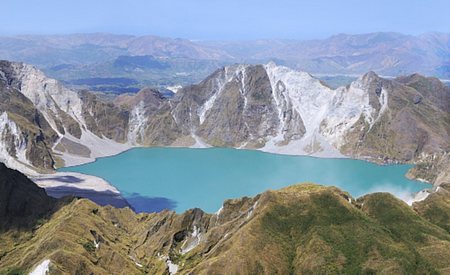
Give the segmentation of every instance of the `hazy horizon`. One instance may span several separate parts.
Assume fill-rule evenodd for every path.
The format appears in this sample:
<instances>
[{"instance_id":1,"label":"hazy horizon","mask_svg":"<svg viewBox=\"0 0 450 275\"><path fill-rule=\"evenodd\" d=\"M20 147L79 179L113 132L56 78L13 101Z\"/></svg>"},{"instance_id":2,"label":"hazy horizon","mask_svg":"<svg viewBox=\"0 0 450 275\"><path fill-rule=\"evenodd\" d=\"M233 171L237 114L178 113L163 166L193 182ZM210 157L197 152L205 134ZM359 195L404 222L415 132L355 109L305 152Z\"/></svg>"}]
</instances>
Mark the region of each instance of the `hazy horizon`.
<instances>
[{"instance_id":1,"label":"hazy horizon","mask_svg":"<svg viewBox=\"0 0 450 275\"><path fill-rule=\"evenodd\" d=\"M190 1L176 0L169 1L157 0L153 1L137 0L132 1L102 0L95 1L81 0L75 3L53 0L32 1L17 0L2 3L5 12L0 19L0 36L35 35L63 35L70 34L103 33L143 36L147 35L205 41L212 40L259 40L270 39L298 40L322 39L338 34L362 34L378 32L393 32L408 35L418 35L429 32L450 33L450 17L447 13L450 8L450 2L442 0L423 1L417 0L405 0L395 1L381 0L369 2L352 0L338 1L323 0L307 1L280 0L276 2L251 0L245 2L236 0L218 1L194 0Z\"/></svg>"},{"instance_id":2,"label":"hazy horizon","mask_svg":"<svg viewBox=\"0 0 450 275\"><path fill-rule=\"evenodd\" d=\"M343 35L354 36L358 36L383 33L386 34L390 33L400 35L418 37L422 35L431 34L435 33L438 34L450 34L450 32L429 31L421 33L415 34L409 34L400 32L390 31L373 31L375 32L353 33L337 33L328 35L323 37L313 38L272 38L234 39L200 39L170 36L156 35L151 33L145 34L114 33L110 32L85 32L63 33L34 34L29 33L19 34L0 34L0 37L47 37L65 36L88 35L108 35L119 36L142 37L151 36L163 38L176 39L188 40L194 42L218 42L225 41L223 42L244 41L272 41L270 40L279 41L299 41L320 40L327 39L336 36Z\"/></svg>"}]
</instances>

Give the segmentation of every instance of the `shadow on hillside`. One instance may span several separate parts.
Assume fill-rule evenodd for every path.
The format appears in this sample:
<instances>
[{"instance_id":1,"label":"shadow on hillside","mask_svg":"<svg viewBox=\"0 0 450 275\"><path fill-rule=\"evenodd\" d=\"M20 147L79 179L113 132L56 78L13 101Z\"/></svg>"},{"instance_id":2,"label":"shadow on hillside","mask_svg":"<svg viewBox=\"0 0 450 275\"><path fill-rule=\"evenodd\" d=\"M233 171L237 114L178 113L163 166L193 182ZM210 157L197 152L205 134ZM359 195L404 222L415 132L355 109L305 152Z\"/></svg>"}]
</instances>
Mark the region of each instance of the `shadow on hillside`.
<instances>
[{"instance_id":1,"label":"shadow on hillside","mask_svg":"<svg viewBox=\"0 0 450 275\"><path fill-rule=\"evenodd\" d=\"M136 213L140 213L147 212L145 213L160 212L167 209L170 210L174 210L178 204L174 201L163 197L150 197L144 196L134 193L123 197L119 194L109 191L103 191L103 192L92 190L81 189L73 187L60 186L56 187L51 187L45 188L47 194L52 197L57 198L61 198L67 196L74 196L88 199L102 206L110 205L117 208L131 207Z\"/></svg>"},{"instance_id":2,"label":"shadow on hillside","mask_svg":"<svg viewBox=\"0 0 450 275\"><path fill-rule=\"evenodd\" d=\"M102 206L109 205L119 208L130 207L131 209L131 205L127 203L127 201L119 194L110 191L98 192L100 191L81 189L73 187L57 186L59 187L51 187L45 188L47 194L52 197L57 198L61 198L67 196L73 196L77 197L86 198Z\"/></svg>"},{"instance_id":3,"label":"shadow on hillside","mask_svg":"<svg viewBox=\"0 0 450 275\"><path fill-rule=\"evenodd\" d=\"M136 213L140 213L145 212L149 213L152 212L160 212L167 209L169 210L173 210L177 207L177 202L167 198L161 197L149 197L140 195L136 193L131 194L125 197L127 201L131 206Z\"/></svg>"}]
</instances>

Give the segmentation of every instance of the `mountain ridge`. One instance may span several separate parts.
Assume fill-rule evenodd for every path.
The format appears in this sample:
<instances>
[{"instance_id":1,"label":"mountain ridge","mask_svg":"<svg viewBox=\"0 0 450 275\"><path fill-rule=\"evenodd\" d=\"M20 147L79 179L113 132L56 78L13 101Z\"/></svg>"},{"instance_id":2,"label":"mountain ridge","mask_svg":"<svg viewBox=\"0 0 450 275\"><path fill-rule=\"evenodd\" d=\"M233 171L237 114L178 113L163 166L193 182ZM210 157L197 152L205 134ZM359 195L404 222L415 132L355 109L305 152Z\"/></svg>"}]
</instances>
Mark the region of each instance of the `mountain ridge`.
<instances>
[{"instance_id":1,"label":"mountain ridge","mask_svg":"<svg viewBox=\"0 0 450 275\"><path fill-rule=\"evenodd\" d=\"M449 79L450 35L446 33L428 33L421 35L406 35L399 33L390 33L378 32L362 34L341 34L322 39L310 40L261 40L239 41L202 41L151 36L134 36L107 34L86 34L8 37L0 37L0 59L19 61L36 65L48 75L78 88L87 86L76 84L79 79L90 79L111 77L131 79L138 84L130 85L88 85L89 88L101 91L112 91L120 93L150 85L164 88L173 85L185 85L194 83L203 79L213 72L217 67L239 63L261 64L273 61L297 70L307 71L315 74L330 75L359 75L371 70L381 75L395 76L417 73Z\"/></svg>"},{"instance_id":2,"label":"mountain ridge","mask_svg":"<svg viewBox=\"0 0 450 275\"><path fill-rule=\"evenodd\" d=\"M367 73L348 86L332 89L309 74L271 63L264 65L234 65L221 68L199 83L181 88L173 98L164 98L157 90L145 89L135 95L119 96L114 103L104 101L87 91L77 92L65 87L55 80L47 78L42 72L31 66L17 63L1 62L3 96L8 100L25 96L26 105L0 105L5 147L10 149L2 153L2 158L10 165L18 161L22 171L35 167L49 171L55 166L79 164L101 156L114 154L135 146L184 146L189 147L222 146L252 149L288 154L362 158L378 162L407 162L418 163L441 157L445 159L449 150L450 108L444 101L450 98L450 89L434 78L428 78L417 75L395 79L384 79L372 72ZM33 140L16 129L30 129L34 134ZM42 155L47 155L48 162L42 162ZM35 115L23 116L30 112ZM424 173L418 168L416 173Z\"/></svg>"}]
</instances>

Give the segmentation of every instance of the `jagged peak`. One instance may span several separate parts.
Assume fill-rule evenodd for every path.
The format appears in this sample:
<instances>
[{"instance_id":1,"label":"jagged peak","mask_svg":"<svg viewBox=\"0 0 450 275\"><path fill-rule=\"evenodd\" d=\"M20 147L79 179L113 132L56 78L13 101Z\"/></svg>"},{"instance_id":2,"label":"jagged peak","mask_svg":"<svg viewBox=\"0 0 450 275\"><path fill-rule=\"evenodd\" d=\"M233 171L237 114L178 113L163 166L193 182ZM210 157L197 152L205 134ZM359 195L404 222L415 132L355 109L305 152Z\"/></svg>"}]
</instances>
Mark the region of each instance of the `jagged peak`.
<instances>
[{"instance_id":1,"label":"jagged peak","mask_svg":"<svg viewBox=\"0 0 450 275\"><path fill-rule=\"evenodd\" d=\"M350 84L350 86L357 87L365 89L367 89L371 84L379 82L379 81L383 79L376 73L374 71L370 71L366 73L357 78L357 79Z\"/></svg>"},{"instance_id":2,"label":"jagged peak","mask_svg":"<svg viewBox=\"0 0 450 275\"><path fill-rule=\"evenodd\" d=\"M262 65L241 64L232 64L234 65L226 66L225 65L223 72L225 73L225 77L229 79L240 74L241 74L246 70L251 67L255 67L260 66Z\"/></svg>"},{"instance_id":3,"label":"jagged peak","mask_svg":"<svg viewBox=\"0 0 450 275\"><path fill-rule=\"evenodd\" d=\"M153 88L147 87L142 89L136 94L124 94L119 96L114 100L114 104L120 107L127 107L125 106L131 107L137 105L140 101L144 102L144 105L151 104L158 104L165 100L164 96L163 96L159 90Z\"/></svg>"},{"instance_id":4,"label":"jagged peak","mask_svg":"<svg viewBox=\"0 0 450 275\"><path fill-rule=\"evenodd\" d=\"M61 91L63 90L71 93L75 95L77 93L67 88L63 85L57 80L49 77L41 70L36 67L36 66L21 62L17 62L4 60L0 60L0 77L8 79L8 86L12 83L16 83L15 87L28 97L28 98L33 101L33 99L29 97L33 95L42 94L47 86L48 85L52 86L46 90L52 90L56 88ZM24 92L23 88L25 82L25 86L32 85L34 86L32 91ZM39 89L36 87L39 86Z\"/></svg>"},{"instance_id":5,"label":"jagged peak","mask_svg":"<svg viewBox=\"0 0 450 275\"><path fill-rule=\"evenodd\" d=\"M284 77L285 78L297 78L303 81L314 81L321 82L322 86L324 84L318 79L309 73L304 71L293 69L289 67L281 65L277 65L275 62L271 61L272 62L267 63L264 67L269 75L278 76L278 78Z\"/></svg>"},{"instance_id":6,"label":"jagged peak","mask_svg":"<svg viewBox=\"0 0 450 275\"><path fill-rule=\"evenodd\" d=\"M33 65L21 62L12 61L6 60L0 60L0 71L3 71L8 67L12 69L14 73L18 74L22 72L23 71L33 71L41 75L44 75L44 73L35 66Z\"/></svg>"},{"instance_id":7,"label":"jagged peak","mask_svg":"<svg viewBox=\"0 0 450 275\"><path fill-rule=\"evenodd\" d=\"M0 60L0 67L11 66L14 64L23 65L25 64L21 62L17 62L6 60Z\"/></svg>"},{"instance_id":8,"label":"jagged peak","mask_svg":"<svg viewBox=\"0 0 450 275\"><path fill-rule=\"evenodd\" d=\"M282 65L277 64L275 61L270 61L264 65L263 66L267 69L279 69L284 71L288 71L300 73L306 74L314 78L311 74L305 71L295 69Z\"/></svg>"},{"instance_id":9,"label":"jagged peak","mask_svg":"<svg viewBox=\"0 0 450 275\"><path fill-rule=\"evenodd\" d=\"M277 67L278 66L275 61L272 60L270 61L264 66L269 67Z\"/></svg>"},{"instance_id":10,"label":"jagged peak","mask_svg":"<svg viewBox=\"0 0 450 275\"><path fill-rule=\"evenodd\" d=\"M210 81L213 80L221 79L226 82L230 81L236 76L243 73L247 68L251 66L255 66L256 65L234 63L236 64L224 66L216 70L200 82L199 81L199 85L201 85Z\"/></svg>"},{"instance_id":11,"label":"jagged peak","mask_svg":"<svg viewBox=\"0 0 450 275\"><path fill-rule=\"evenodd\" d=\"M369 82L380 79L380 76L376 73L374 71L370 71L366 73L359 78L365 82Z\"/></svg>"},{"instance_id":12,"label":"jagged peak","mask_svg":"<svg viewBox=\"0 0 450 275\"><path fill-rule=\"evenodd\" d=\"M254 64L238 63L222 67L214 72L205 79L200 83L203 83L211 79L219 78L223 78L227 82L233 80L234 77L243 75L245 72L251 68L256 68L261 67L265 69L269 76L271 73L272 75L285 76L296 77L301 78L305 80L314 80L321 81L309 73L304 71L294 69L286 66L280 65L273 61L271 61L265 64Z\"/></svg>"},{"instance_id":13,"label":"jagged peak","mask_svg":"<svg viewBox=\"0 0 450 275\"><path fill-rule=\"evenodd\" d=\"M149 94L156 96L162 96L162 95L159 90L149 87L146 87L142 89L136 94L147 94L151 95Z\"/></svg>"}]
</instances>

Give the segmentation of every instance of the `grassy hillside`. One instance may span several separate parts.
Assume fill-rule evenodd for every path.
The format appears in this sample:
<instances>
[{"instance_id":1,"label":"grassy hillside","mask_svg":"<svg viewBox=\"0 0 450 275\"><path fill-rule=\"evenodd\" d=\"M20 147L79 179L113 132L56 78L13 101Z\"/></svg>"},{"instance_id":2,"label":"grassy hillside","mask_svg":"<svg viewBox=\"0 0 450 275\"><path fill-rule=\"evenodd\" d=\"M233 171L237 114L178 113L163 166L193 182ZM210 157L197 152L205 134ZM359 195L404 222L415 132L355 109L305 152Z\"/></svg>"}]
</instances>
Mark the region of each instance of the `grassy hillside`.
<instances>
[{"instance_id":1,"label":"grassy hillside","mask_svg":"<svg viewBox=\"0 0 450 275\"><path fill-rule=\"evenodd\" d=\"M42 216L28 228L9 227L0 233L0 274L15 274L26 273L45 260L50 260L50 270L52 274L145 274L166 274L177 265L179 274L428 274L445 274L450 272L450 238L448 216L450 211L449 186L443 185L425 200L410 206L386 193L370 194L356 200L337 188L308 184L301 184L274 191L268 191L253 198L245 198L225 201L221 210L215 214L205 213L198 208L179 214L170 211L148 214L136 214L129 209L118 209L111 207L101 207L86 199L68 199L59 202L60 207L46 216ZM22 179L16 186L25 186L29 183ZM7 178L0 181L3 186L13 179Z\"/></svg>"}]
</instances>

